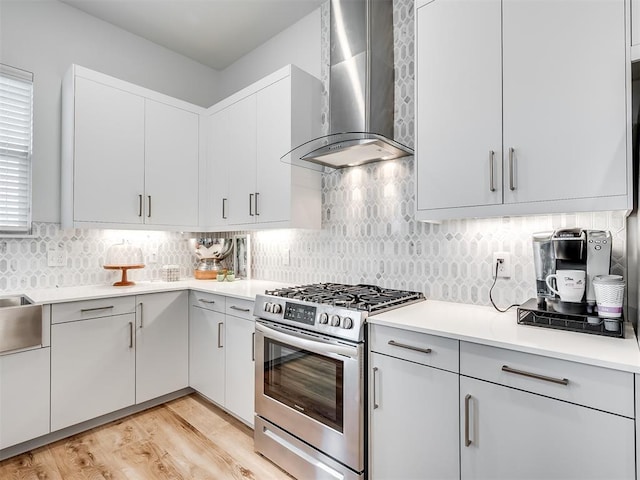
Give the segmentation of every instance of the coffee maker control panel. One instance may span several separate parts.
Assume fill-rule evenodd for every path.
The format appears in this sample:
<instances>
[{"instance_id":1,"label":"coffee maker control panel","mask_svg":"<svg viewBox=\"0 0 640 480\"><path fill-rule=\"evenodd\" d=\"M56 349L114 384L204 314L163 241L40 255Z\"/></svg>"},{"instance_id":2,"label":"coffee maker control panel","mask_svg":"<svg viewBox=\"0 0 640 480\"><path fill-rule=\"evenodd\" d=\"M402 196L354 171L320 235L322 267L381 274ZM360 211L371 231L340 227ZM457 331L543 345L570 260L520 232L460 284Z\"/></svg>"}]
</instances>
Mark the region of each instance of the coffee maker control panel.
<instances>
[{"instance_id":1,"label":"coffee maker control panel","mask_svg":"<svg viewBox=\"0 0 640 480\"><path fill-rule=\"evenodd\" d=\"M587 237L586 241L587 251L587 263L586 267L587 277L587 282L586 301L591 304L595 303L595 292L593 286L593 278L598 275L608 275L610 272L610 266L612 247L612 240L610 232L597 230L586 230Z\"/></svg>"}]
</instances>

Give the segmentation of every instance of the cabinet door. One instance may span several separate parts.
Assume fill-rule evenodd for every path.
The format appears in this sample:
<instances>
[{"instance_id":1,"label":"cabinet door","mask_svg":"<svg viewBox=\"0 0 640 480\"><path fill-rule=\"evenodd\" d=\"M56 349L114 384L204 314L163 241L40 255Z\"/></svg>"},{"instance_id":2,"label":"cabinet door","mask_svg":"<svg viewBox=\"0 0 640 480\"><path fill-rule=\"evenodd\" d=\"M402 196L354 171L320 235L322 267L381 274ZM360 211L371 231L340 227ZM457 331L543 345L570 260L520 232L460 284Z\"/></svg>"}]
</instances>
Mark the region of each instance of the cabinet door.
<instances>
[{"instance_id":1,"label":"cabinet door","mask_svg":"<svg viewBox=\"0 0 640 480\"><path fill-rule=\"evenodd\" d=\"M501 0L435 0L417 10L416 69L416 150L417 210L424 210L497 204L502 203L502 168L501 163L502 143L501 24Z\"/></svg>"},{"instance_id":2,"label":"cabinet door","mask_svg":"<svg viewBox=\"0 0 640 480\"><path fill-rule=\"evenodd\" d=\"M557 400L461 376L460 380L461 444L461 479L503 479L507 480L532 479L635 479L634 420ZM465 446L465 422L468 418L469 423L469 445ZM465 398L469 394L468 417L465 414Z\"/></svg>"},{"instance_id":3,"label":"cabinet door","mask_svg":"<svg viewBox=\"0 0 640 480\"><path fill-rule=\"evenodd\" d=\"M203 220L203 225L222 226L227 225L229 221L229 174L230 166L237 145L232 144L229 140L232 136L232 117L230 108L226 108L210 116L208 120L207 169L208 184L212 187L206 189L203 193L205 206L209 213Z\"/></svg>"},{"instance_id":4,"label":"cabinet door","mask_svg":"<svg viewBox=\"0 0 640 480\"><path fill-rule=\"evenodd\" d=\"M370 474L372 479L401 480L429 480L459 479L458 414L457 400L458 396L458 375L453 373L375 353L371 355L370 410Z\"/></svg>"},{"instance_id":5,"label":"cabinet door","mask_svg":"<svg viewBox=\"0 0 640 480\"><path fill-rule=\"evenodd\" d=\"M624 0L596 0L585 2L570 0L503 0L504 112L505 203L514 203L627 195L626 127L625 18ZM511 148L513 169L508 168Z\"/></svg>"},{"instance_id":6,"label":"cabinet door","mask_svg":"<svg viewBox=\"0 0 640 480\"><path fill-rule=\"evenodd\" d=\"M253 427L254 420L254 396L255 372L254 321L227 315L225 326L226 365L227 371L225 377L225 408Z\"/></svg>"},{"instance_id":7,"label":"cabinet door","mask_svg":"<svg viewBox=\"0 0 640 480\"><path fill-rule=\"evenodd\" d=\"M50 348L39 348L33 350L0 356L0 449L15 445L49 433L50 389Z\"/></svg>"},{"instance_id":8,"label":"cabinet door","mask_svg":"<svg viewBox=\"0 0 640 480\"><path fill-rule=\"evenodd\" d=\"M224 340L225 314L191 305L190 310L190 339L189 358L190 386L200 393L219 405L224 407L225 397L225 357Z\"/></svg>"},{"instance_id":9,"label":"cabinet door","mask_svg":"<svg viewBox=\"0 0 640 480\"><path fill-rule=\"evenodd\" d=\"M75 144L73 188L74 221L99 222L126 224L140 224L143 220L140 210L140 202L144 184L144 99L136 95L80 77L76 77L75 94Z\"/></svg>"},{"instance_id":10,"label":"cabinet door","mask_svg":"<svg viewBox=\"0 0 640 480\"><path fill-rule=\"evenodd\" d=\"M291 150L291 77L287 77L257 92L257 158L256 162L258 199L257 204L257 223L289 220L291 216L291 166L287 163L281 161L280 157Z\"/></svg>"},{"instance_id":11,"label":"cabinet door","mask_svg":"<svg viewBox=\"0 0 640 480\"><path fill-rule=\"evenodd\" d=\"M51 430L54 431L133 405L135 401L135 343L134 339L135 313L57 324L51 326Z\"/></svg>"},{"instance_id":12,"label":"cabinet door","mask_svg":"<svg viewBox=\"0 0 640 480\"><path fill-rule=\"evenodd\" d=\"M188 386L188 350L189 346L188 331L188 292L182 291L143 295L138 297L138 312L136 336L136 403L140 403L175 391Z\"/></svg>"},{"instance_id":13,"label":"cabinet door","mask_svg":"<svg viewBox=\"0 0 640 480\"><path fill-rule=\"evenodd\" d=\"M151 225L194 226L198 224L199 133L199 115L173 106L146 99L145 114L145 202L144 215L145 223Z\"/></svg>"},{"instance_id":14,"label":"cabinet door","mask_svg":"<svg viewBox=\"0 0 640 480\"><path fill-rule=\"evenodd\" d=\"M256 95L250 95L229 107L231 131L227 141L234 147L228 160L229 170L229 224L242 224L255 223L256 219L254 207L256 188Z\"/></svg>"}]
</instances>

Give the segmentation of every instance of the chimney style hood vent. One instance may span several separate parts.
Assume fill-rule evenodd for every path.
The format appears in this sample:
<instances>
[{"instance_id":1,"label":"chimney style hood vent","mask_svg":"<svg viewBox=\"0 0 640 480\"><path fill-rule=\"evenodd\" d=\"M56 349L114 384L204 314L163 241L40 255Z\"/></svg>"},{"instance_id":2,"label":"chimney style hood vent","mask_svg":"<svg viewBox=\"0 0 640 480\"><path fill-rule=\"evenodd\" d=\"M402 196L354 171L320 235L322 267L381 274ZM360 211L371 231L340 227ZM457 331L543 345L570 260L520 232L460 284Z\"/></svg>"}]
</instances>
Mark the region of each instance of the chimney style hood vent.
<instances>
[{"instance_id":1,"label":"chimney style hood vent","mask_svg":"<svg viewBox=\"0 0 640 480\"><path fill-rule=\"evenodd\" d=\"M336 169L385 160L390 160L413 154L413 150L393 140L394 116L393 0L330 0L330 90L329 135L306 142L282 157L283 161L303 166L308 162Z\"/></svg>"}]
</instances>

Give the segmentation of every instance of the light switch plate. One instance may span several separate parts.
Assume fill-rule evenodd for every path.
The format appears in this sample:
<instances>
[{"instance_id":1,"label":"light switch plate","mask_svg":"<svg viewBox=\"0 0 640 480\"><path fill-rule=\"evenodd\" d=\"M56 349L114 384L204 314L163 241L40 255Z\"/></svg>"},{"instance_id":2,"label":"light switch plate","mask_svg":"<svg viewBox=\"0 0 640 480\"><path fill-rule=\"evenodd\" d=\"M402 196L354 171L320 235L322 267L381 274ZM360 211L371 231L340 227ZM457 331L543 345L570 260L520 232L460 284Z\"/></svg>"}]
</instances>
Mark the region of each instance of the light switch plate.
<instances>
[{"instance_id":1,"label":"light switch plate","mask_svg":"<svg viewBox=\"0 0 640 480\"><path fill-rule=\"evenodd\" d=\"M61 267L66 266L67 260L67 255L65 249L57 249L53 250L47 250L47 265L50 267Z\"/></svg>"}]
</instances>

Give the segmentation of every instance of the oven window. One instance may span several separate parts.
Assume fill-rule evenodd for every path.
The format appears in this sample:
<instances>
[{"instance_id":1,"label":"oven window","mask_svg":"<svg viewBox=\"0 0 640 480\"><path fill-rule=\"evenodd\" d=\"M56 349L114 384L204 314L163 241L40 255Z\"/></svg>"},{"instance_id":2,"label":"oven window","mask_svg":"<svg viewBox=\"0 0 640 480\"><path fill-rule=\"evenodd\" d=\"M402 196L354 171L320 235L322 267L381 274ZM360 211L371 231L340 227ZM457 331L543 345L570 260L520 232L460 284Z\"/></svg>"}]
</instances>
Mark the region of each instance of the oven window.
<instances>
[{"instance_id":1,"label":"oven window","mask_svg":"<svg viewBox=\"0 0 640 480\"><path fill-rule=\"evenodd\" d=\"M265 337L264 342L265 349L264 368L264 394L303 413L308 416L339 432L343 433L343 391L344 365L342 361L330 358L269 339Z\"/></svg>"}]
</instances>

